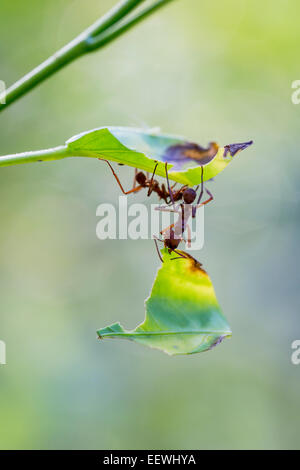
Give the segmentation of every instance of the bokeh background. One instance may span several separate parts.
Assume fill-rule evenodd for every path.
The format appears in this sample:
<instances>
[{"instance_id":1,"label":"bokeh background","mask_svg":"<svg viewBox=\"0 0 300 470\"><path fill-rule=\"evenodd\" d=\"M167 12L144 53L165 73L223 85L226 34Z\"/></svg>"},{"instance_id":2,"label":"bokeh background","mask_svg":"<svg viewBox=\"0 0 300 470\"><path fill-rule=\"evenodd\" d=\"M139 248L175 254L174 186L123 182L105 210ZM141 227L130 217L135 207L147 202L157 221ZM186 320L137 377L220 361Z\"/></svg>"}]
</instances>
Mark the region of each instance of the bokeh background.
<instances>
[{"instance_id":1,"label":"bokeh background","mask_svg":"<svg viewBox=\"0 0 300 470\"><path fill-rule=\"evenodd\" d=\"M58 162L0 168L0 338L7 343L7 366L0 366L0 448L5 449L132 449L299 448L300 366L291 365L291 341L300 338L299 311L300 170L299 165L300 105L291 104L292 82L299 78L299 1L280 0L177 0L106 48L71 65L0 114L1 155L59 145L78 132L105 125L145 127L160 126L163 131L183 135L204 145L213 139L222 144L253 139L256 145L239 155L215 181L212 188L216 200L205 211L205 248L196 254L213 279L218 298L234 336L207 354L173 358L126 341L97 341L96 330L118 320L130 329L144 319L144 304L159 264L152 241L99 241L96 237L96 208L100 202L117 202L120 192L107 167L92 159L70 159ZM9 85L59 48L111 7L114 1L81 0L1 0L0 54L1 58L0 78ZM122 167L118 173L127 188L132 182L132 169Z\"/></svg>"}]
</instances>

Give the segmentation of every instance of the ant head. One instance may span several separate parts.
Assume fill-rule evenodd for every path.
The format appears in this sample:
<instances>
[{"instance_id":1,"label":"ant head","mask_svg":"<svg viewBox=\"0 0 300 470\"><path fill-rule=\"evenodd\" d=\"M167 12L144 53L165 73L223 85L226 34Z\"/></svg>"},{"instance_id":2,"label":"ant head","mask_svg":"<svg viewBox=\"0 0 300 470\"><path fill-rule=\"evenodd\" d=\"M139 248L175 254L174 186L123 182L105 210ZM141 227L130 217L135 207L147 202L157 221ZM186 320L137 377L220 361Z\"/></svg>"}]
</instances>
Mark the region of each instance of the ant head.
<instances>
[{"instance_id":1,"label":"ant head","mask_svg":"<svg viewBox=\"0 0 300 470\"><path fill-rule=\"evenodd\" d=\"M174 238L174 233L170 238L165 240L165 246L169 249L169 253L170 252L177 249L179 244L180 244L180 239Z\"/></svg>"},{"instance_id":2,"label":"ant head","mask_svg":"<svg viewBox=\"0 0 300 470\"><path fill-rule=\"evenodd\" d=\"M196 198L196 194L197 195L195 190L191 188L188 188L183 191L183 199L186 204L192 204Z\"/></svg>"},{"instance_id":3,"label":"ant head","mask_svg":"<svg viewBox=\"0 0 300 470\"><path fill-rule=\"evenodd\" d=\"M140 185L144 185L147 179L145 174L143 172L139 172L137 173L135 178L138 184Z\"/></svg>"}]
</instances>

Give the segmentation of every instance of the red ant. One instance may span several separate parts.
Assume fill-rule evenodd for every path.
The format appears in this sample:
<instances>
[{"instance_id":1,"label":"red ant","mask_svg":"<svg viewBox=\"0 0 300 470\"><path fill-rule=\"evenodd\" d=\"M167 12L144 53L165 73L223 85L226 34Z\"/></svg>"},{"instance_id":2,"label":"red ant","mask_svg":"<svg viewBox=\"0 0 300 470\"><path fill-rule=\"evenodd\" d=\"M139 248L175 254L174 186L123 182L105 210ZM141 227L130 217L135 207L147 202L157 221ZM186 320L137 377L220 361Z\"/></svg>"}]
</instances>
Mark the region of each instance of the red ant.
<instances>
[{"instance_id":1,"label":"red ant","mask_svg":"<svg viewBox=\"0 0 300 470\"><path fill-rule=\"evenodd\" d=\"M170 187L168 174L167 167L167 163L165 164L166 174L168 188L167 190L165 184L161 184L154 178L158 163L156 163L151 179L148 175L141 171L138 172L135 168L135 173L133 187L129 191L125 191L118 177L109 161L101 159L98 160L105 161L109 166L123 194L126 195L139 191L143 188L148 188L147 196L149 197L153 191L158 195L160 199L164 200L166 204L174 203L183 199L189 205L190 197L190 188L186 185L183 186L178 190L173 193L173 190L177 183ZM135 184L138 183L138 186Z\"/></svg>"},{"instance_id":2,"label":"red ant","mask_svg":"<svg viewBox=\"0 0 300 470\"><path fill-rule=\"evenodd\" d=\"M178 213L180 216L176 222L160 232L164 238L162 240L154 236L155 245L160 259L163 262L158 246L157 241L164 243L164 247L168 248L169 254L173 251L179 255L179 257L185 257L176 251L181 241L185 241L183 235L187 228L188 234L188 241L189 247L191 242L191 232L188 221L191 216L194 217L198 208L207 204L214 199L212 195L206 188L209 198L205 201L195 205L191 204L196 200L197 192L193 189L189 187L189 202L186 202L186 198L184 197L185 203L181 203L180 208L172 207L157 207L156 210ZM201 192L198 199L198 201L201 197Z\"/></svg>"},{"instance_id":3,"label":"red ant","mask_svg":"<svg viewBox=\"0 0 300 470\"><path fill-rule=\"evenodd\" d=\"M184 241L183 236L186 228L188 232L188 243L191 244L191 233L188 221L191 216L194 218L198 208L207 204L213 200L212 194L206 188L206 191L209 196L207 200L201 203L204 191L204 170L202 165L201 168L201 190L196 205L192 204L196 200L198 187L195 190L186 186L181 188L178 192L179 193L178 198L172 193L172 189L170 187L170 197L173 207L168 206L166 207L160 206L156 208L157 210L177 213L182 216L178 218L177 222L164 229L160 232L165 238L162 240L154 236L156 247L160 260L163 261L158 248L157 241L163 242L165 247L168 248L169 252L173 251L179 254L176 250L181 242ZM176 208L174 202L182 198L184 202L180 204L180 208ZM166 176L169 188L169 183L167 170L166 166Z\"/></svg>"},{"instance_id":4,"label":"red ant","mask_svg":"<svg viewBox=\"0 0 300 470\"><path fill-rule=\"evenodd\" d=\"M188 220L190 216L195 217L197 209L213 200L212 194L206 189L206 191L210 197L201 204L201 200L204 192L204 183L203 179L204 169L201 165L201 190L196 205L192 205L197 196L198 186L195 190L185 185L173 193L176 183L170 188L167 166L165 162L165 166L168 191L163 183L160 185L158 181L154 179L155 174L158 164L156 163L151 179L141 171L135 170L133 188L128 191L125 191L118 177L109 161L101 159L98 160L105 161L109 166L123 194L127 195L139 191L143 188L148 188L147 196L154 192L167 203L167 207L158 207L157 210L166 211L177 213L181 213L181 218L174 224L161 231L162 236L168 231L168 235L162 240L154 236L157 251L161 261L163 261L158 248L157 240L163 242L165 247L169 249L169 252L173 251L183 257L176 250L183 239L182 235L187 227L188 233L190 243L190 229L188 225ZM180 210L175 207L175 203L183 199L183 203L180 204ZM171 203L174 209L170 208ZM137 182L139 186L135 186Z\"/></svg>"}]
</instances>

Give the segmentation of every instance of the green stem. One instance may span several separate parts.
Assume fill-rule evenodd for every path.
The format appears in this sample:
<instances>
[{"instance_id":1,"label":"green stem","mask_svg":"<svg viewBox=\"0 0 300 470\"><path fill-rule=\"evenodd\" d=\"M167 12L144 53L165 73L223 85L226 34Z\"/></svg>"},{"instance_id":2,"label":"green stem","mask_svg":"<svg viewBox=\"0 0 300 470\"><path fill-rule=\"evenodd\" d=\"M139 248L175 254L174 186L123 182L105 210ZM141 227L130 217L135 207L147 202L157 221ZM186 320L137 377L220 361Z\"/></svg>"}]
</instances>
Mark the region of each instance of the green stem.
<instances>
[{"instance_id":1,"label":"green stem","mask_svg":"<svg viewBox=\"0 0 300 470\"><path fill-rule=\"evenodd\" d=\"M145 0L123 0L110 11L73 40L37 67L22 78L0 95L0 112L7 108L9 105L28 92L43 81L74 60L87 53L99 49L120 35L134 25L162 6L170 2L172 0L159 0L145 10L135 16L119 27L114 26L135 8Z\"/></svg>"},{"instance_id":2,"label":"green stem","mask_svg":"<svg viewBox=\"0 0 300 470\"><path fill-rule=\"evenodd\" d=\"M66 145L61 146L45 150L33 151L26 152L9 155L4 156L0 157L0 166L6 166L26 163L47 161L63 159L64 158L71 156L68 149Z\"/></svg>"},{"instance_id":3,"label":"green stem","mask_svg":"<svg viewBox=\"0 0 300 470\"><path fill-rule=\"evenodd\" d=\"M93 51L101 47L103 47L108 43L115 39L135 25L157 10L173 0L158 0L154 3L140 12L135 16L121 23L121 26L117 25L108 29L102 34L100 34L96 37L87 38L86 42L88 45L88 50L92 52Z\"/></svg>"},{"instance_id":4,"label":"green stem","mask_svg":"<svg viewBox=\"0 0 300 470\"><path fill-rule=\"evenodd\" d=\"M140 4L146 0L124 0L120 2L107 13L82 33L86 38L90 36L95 36L101 33L122 19L135 8Z\"/></svg>"}]
</instances>

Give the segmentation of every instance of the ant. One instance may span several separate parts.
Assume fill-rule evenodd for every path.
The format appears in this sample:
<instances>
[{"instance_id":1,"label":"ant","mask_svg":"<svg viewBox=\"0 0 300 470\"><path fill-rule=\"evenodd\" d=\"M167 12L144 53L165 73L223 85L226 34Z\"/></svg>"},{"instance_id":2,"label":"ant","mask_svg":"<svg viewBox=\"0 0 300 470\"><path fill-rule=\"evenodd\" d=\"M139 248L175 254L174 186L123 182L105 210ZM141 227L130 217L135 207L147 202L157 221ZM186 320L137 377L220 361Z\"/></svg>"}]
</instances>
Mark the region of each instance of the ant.
<instances>
[{"instance_id":1,"label":"ant","mask_svg":"<svg viewBox=\"0 0 300 470\"><path fill-rule=\"evenodd\" d=\"M204 192L204 170L201 164L201 190L196 205L192 205L197 196L197 192L199 185L195 190L185 185L173 193L173 191L177 183L170 187L167 165L167 161L165 164L166 177L168 190L166 188L165 184L161 184L154 178L158 163L156 162L151 179L149 175L135 169L135 175L132 189L125 191L118 177L109 161L99 158L100 161L105 161L110 168L123 194L127 195L139 191L143 188L148 188L148 198L154 191L160 198L164 200L167 206L161 206L156 208L157 210L177 213L181 215L175 223L160 232L164 237L164 241L154 236L156 247L160 260L163 261L158 248L157 241L163 242L165 247L169 249L169 253L173 251L183 257L176 250L183 239L183 233L187 227L188 233L188 240L190 244L190 229L188 222L190 216L195 217L197 209L213 200L212 194L206 189L209 196L207 200L201 203ZM183 200L179 208L175 208L175 202ZM169 207L172 203L173 208Z\"/></svg>"},{"instance_id":2,"label":"ant","mask_svg":"<svg viewBox=\"0 0 300 470\"><path fill-rule=\"evenodd\" d=\"M169 249L169 254L173 251L179 254L176 250L181 242L184 241L183 235L186 229L188 233L188 247L191 243L191 231L188 222L190 217L195 218L197 209L207 204L213 200L213 196L208 189L205 189L209 197L205 202L201 202L204 192L204 170L202 165L201 168L201 188L196 205L193 204L196 199L199 186L198 185L195 191L193 188L183 187L179 191L184 202L180 204L177 208L174 203L179 199L175 198L170 188L170 197L173 207L167 206L166 207L162 206L156 208L156 210L177 213L181 215L175 223L164 229L159 233L163 236L163 240L159 239L158 237L154 236L156 247L160 260L163 261L159 251L157 241L163 242L165 247ZM166 175L169 188L168 174L166 169Z\"/></svg>"},{"instance_id":3,"label":"ant","mask_svg":"<svg viewBox=\"0 0 300 470\"><path fill-rule=\"evenodd\" d=\"M190 199L190 188L186 185L183 186L178 190L173 193L173 191L177 183L170 187L167 167L167 162L165 165L166 174L168 189L166 188L165 184L161 184L154 178L158 164L157 162L156 162L152 176L149 179L149 173L145 174L144 172L135 170L135 174L134 178L133 187L129 191L125 191L118 177L109 161L101 159L98 160L105 161L110 168L123 194L126 195L140 191L143 188L148 188L147 196L149 197L153 191L168 205L172 202L172 204L183 199L187 204ZM138 186L135 184L138 183Z\"/></svg>"},{"instance_id":4,"label":"ant","mask_svg":"<svg viewBox=\"0 0 300 470\"><path fill-rule=\"evenodd\" d=\"M197 196L197 192L191 188L185 189L184 203L181 203L179 207L157 207L156 210L178 213L180 216L175 223L164 229L160 233L164 239L160 239L154 235L154 239L158 255L161 261L163 262L158 246L157 241L163 242L165 248L168 248L169 253L174 252L178 254L180 258L185 258L177 251L176 251L180 243L185 240L182 236L187 228L188 235L188 246L190 246L191 240L191 232L188 221L191 216L194 217L198 208L207 204L213 200L212 194L206 189L209 198L203 202L197 203L201 199L203 194L201 191L196 205L192 205ZM171 259L177 259L176 257Z\"/></svg>"}]
</instances>

